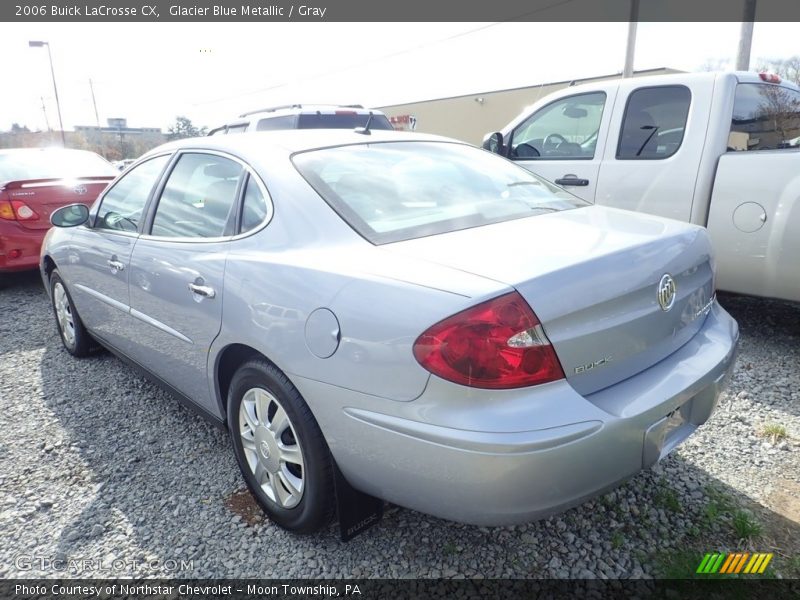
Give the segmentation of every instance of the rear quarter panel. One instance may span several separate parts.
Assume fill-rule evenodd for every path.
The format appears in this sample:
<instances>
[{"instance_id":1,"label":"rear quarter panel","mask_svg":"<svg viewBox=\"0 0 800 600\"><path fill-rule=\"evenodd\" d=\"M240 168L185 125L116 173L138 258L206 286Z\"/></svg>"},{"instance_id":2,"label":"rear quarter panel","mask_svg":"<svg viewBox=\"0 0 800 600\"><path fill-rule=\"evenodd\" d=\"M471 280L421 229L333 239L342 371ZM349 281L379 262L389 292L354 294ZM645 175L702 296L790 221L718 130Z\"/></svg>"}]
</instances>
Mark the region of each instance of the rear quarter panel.
<instances>
[{"instance_id":1,"label":"rear quarter panel","mask_svg":"<svg viewBox=\"0 0 800 600\"><path fill-rule=\"evenodd\" d=\"M800 272L797 261L800 256L800 149L754 152L726 153L719 160L709 213L708 228L716 251L717 263L717 288L727 291L800 301Z\"/></svg>"}]
</instances>

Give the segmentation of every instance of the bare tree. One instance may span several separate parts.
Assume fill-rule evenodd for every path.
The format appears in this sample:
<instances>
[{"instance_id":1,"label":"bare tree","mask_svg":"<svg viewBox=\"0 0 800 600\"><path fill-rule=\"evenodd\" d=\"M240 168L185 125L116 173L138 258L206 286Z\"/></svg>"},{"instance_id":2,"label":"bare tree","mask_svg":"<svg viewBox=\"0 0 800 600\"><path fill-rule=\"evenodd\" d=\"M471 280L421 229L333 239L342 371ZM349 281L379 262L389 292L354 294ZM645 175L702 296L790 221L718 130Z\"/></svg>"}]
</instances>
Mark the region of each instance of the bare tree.
<instances>
[{"instance_id":1,"label":"bare tree","mask_svg":"<svg viewBox=\"0 0 800 600\"><path fill-rule=\"evenodd\" d=\"M800 85L800 55L796 55L791 57L783 59L759 59L759 64L758 71L765 71L774 73L795 84Z\"/></svg>"},{"instance_id":2,"label":"bare tree","mask_svg":"<svg viewBox=\"0 0 800 600\"><path fill-rule=\"evenodd\" d=\"M700 68L700 70L708 72L713 71L722 71L727 70L731 68L731 62L729 59L717 58L708 58L705 62Z\"/></svg>"}]
</instances>

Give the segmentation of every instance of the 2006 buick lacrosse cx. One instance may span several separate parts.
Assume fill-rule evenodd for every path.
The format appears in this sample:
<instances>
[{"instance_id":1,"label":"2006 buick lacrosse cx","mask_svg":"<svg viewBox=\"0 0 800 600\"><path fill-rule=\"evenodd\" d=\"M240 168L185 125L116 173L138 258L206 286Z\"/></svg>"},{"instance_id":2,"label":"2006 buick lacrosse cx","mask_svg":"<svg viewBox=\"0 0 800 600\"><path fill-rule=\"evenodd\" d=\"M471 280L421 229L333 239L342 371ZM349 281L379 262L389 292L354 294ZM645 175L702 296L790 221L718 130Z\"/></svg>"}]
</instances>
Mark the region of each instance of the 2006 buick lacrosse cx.
<instances>
[{"instance_id":1,"label":"2006 buick lacrosse cx","mask_svg":"<svg viewBox=\"0 0 800 600\"><path fill-rule=\"evenodd\" d=\"M734 363L738 324L715 302L713 253L705 229L671 220L591 205L498 156L452 139L367 129L281 131L190 139L166 144L146 154L103 192L90 210L77 204L57 210L41 253L41 268L64 346L75 357L86 357L97 342L138 366L173 393L230 430L233 449L247 486L274 523L296 532L318 531L343 509L342 487L447 519L487 526L532 520L598 495L665 456L710 417Z\"/></svg>"}]
</instances>

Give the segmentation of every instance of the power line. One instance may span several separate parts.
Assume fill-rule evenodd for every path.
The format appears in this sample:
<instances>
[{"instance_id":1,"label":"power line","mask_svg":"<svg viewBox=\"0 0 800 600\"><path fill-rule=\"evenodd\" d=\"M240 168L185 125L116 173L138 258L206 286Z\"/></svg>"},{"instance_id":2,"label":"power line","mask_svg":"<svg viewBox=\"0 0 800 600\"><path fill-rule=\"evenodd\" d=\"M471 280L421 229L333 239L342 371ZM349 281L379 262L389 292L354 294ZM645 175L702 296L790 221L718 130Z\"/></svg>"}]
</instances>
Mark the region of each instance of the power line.
<instances>
[{"instance_id":1,"label":"power line","mask_svg":"<svg viewBox=\"0 0 800 600\"><path fill-rule=\"evenodd\" d=\"M504 24L521 20L534 14L574 2L575 0L556 0L551 4L517 15L506 20L492 23L461 32L439 39L424 43L408 48L357 63L327 71L320 72L293 80L287 81L270 86L249 91L243 92L193 104L193 106L200 106L222 102L242 97L254 95L284 87L291 83L312 80L340 73L414 52L433 46L449 42L456 39L464 37Z\"/></svg>"}]
</instances>

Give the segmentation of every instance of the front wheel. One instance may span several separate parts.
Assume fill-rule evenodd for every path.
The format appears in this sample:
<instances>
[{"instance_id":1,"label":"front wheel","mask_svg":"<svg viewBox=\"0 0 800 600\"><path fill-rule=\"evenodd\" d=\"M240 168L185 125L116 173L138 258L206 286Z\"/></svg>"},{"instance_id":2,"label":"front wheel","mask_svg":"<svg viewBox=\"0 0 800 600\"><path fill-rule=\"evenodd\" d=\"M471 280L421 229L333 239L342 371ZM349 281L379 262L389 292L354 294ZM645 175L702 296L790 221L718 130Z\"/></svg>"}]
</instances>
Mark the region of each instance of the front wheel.
<instances>
[{"instance_id":1,"label":"front wheel","mask_svg":"<svg viewBox=\"0 0 800 600\"><path fill-rule=\"evenodd\" d=\"M86 357L91 351L91 339L82 322L76 310L66 287L57 270L54 270L50 277L51 299L58 329L65 349L75 357Z\"/></svg>"},{"instance_id":2,"label":"front wheel","mask_svg":"<svg viewBox=\"0 0 800 600\"><path fill-rule=\"evenodd\" d=\"M283 528L298 533L314 533L331 521L335 508L332 458L320 429L310 410L297 389L275 366L263 360L252 360L238 369L232 380L228 398L228 421L236 458L248 487L270 519Z\"/></svg>"}]
</instances>

